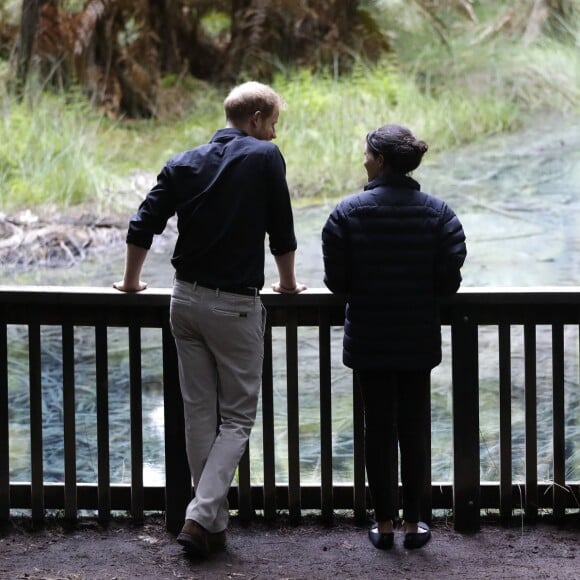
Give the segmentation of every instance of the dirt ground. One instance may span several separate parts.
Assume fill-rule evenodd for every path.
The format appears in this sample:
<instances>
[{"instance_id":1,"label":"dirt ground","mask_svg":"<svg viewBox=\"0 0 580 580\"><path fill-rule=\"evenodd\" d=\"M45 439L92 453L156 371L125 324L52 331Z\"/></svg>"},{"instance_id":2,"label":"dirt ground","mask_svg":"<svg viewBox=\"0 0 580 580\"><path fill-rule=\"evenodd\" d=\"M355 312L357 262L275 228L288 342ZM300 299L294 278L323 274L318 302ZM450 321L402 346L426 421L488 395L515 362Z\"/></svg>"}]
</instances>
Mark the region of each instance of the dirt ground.
<instances>
[{"instance_id":1,"label":"dirt ground","mask_svg":"<svg viewBox=\"0 0 580 580\"><path fill-rule=\"evenodd\" d=\"M104 528L92 519L82 519L72 527L52 518L41 528L35 530L26 518L15 518L0 531L0 579L5 580L21 579L38 580L123 580L130 579L153 580L181 578L205 580L230 579L245 580L373 579L394 577L402 579L513 579L580 579L580 523L577 518L560 527L545 521L532 526L513 523L509 528L485 521L480 533L461 534L454 531L451 523L441 520L434 521L432 541L423 550L407 551L402 546L403 534L397 534L394 549L384 552L375 549L367 539L366 526L357 525L352 518L341 516L330 526L324 526L317 517L306 517L298 527L283 520L271 524L259 519L245 526L233 517L228 535L227 549L202 560L187 557L172 535L165 531L162 515L147 516L144 524L136 525L125 519L117 519Z\"/></svg>"}]
</instances>

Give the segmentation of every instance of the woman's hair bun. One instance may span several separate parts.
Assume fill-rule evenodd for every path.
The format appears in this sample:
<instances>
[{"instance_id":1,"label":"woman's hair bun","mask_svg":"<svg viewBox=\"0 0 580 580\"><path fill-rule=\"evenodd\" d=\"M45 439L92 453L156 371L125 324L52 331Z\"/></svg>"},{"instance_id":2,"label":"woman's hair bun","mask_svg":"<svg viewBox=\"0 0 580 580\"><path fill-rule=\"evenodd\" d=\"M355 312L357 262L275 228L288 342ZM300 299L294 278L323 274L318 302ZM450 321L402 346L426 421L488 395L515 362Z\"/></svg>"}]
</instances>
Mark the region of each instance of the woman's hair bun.
<instances>
[{"instance_id":1,"label":"woman's hair bun","mask_svg":"<svg viewBox=\"0 0 580 580\"><path fill-rule=\"evenodd\" d=\"M406 174L414 170L420 165L423 155L428 151L428 146L425 141L417 139L408 128L400 125L392 124L388 124L368 133L366 138L369 149L376 155L382 155L387 165L393 172L401 174Z\"/></svg>"},{"instance_id":2,"label":"woman's hair bun","mask_svg":"<svg viewBox=\"0 0 580 580\"><path fill-rule=\"evenodd\" d=\"M422 140L416 140L415 144L416 144L417 149L423 153L423 154L427 152L428 150L428 146L426 142Z\"/></svg>"}]
</instances>

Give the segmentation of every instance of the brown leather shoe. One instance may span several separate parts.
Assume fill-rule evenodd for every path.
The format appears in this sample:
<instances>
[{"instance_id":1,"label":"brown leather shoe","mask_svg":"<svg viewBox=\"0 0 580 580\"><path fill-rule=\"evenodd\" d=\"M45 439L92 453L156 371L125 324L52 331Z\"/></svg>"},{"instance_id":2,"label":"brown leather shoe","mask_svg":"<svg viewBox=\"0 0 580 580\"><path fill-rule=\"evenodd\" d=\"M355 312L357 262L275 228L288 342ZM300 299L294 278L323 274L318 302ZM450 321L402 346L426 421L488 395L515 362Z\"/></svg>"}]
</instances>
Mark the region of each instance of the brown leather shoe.
<instances>
[{"instance_id":1,"label":"brown leather shoe","mask_svg":"<svg viewBox=\"0 0 580 580\"><path fill-rule=\"evenodd\" d=\"M184 547L185 551L189 554L195 556L205 557L209 555L210 551L208 538L210 534L199 524L193 520L187 519L181 531L177 537L177 542Z\"/></svg>"},{"instance_id":2,"label":"brown leather shoe","mask_svg":"<svg viewBox=\"0 0 580 580\"><path fill-rule=\"evenodd\" d=\"M215 533L208 533L208 544L211 551L223 551L226 546L226 531L225 530Z\"/></svg>"}]
</instances>

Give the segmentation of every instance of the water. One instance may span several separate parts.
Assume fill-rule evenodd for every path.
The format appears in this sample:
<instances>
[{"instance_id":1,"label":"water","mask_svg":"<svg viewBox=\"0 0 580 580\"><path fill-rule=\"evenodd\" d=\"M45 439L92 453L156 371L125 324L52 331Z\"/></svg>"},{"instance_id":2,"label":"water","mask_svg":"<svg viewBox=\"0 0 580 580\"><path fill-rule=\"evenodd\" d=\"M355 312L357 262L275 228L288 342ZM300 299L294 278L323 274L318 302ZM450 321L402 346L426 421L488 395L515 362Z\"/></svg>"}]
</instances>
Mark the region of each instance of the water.
<instances>
[{"instance_id":1,"label":"water","mask_svg":"<svg viewBox=\"0 0 580 580\"><path fill-rule=\"evenodd\" d=\"M455 209L465 228L469 255L463 270L464 286L580 286L580 119L545 118L517 134L491 138L463 149L428 158L414 176L425 190L443 198ZM160 374L159 334L153 330L144 332L144 437L147 484L163 483L163 415ZM113 482L130 480L130 455L123 442L128 441L128 367L125 332L111 329L109 336L113 358L111 362L111 466ZM27 385L27 365L17 353L26 343L25 328L12 328L10 343L11 451L12 479L29 480ZM39 270L3 276L3 283L90 286L108 285L121 277L125 250L113 247L72 268ZM58 332L47 328L43 332L47 365L43 371L45 442L52 445L45 458L47 480L63 480L60 378ZM351 373L341 365L341 329L333 330L333 416L335 481L352 480L352 442ZM481 360L480 377L482 480L499 479L498 367L495 355ZM447 359L433 373L433 480L452 479L452 446L450 368ZM296 209L295 217L299 248L296 261L299 279L313 288L323 287L320 231L334 203ZM79 480L94 481L96 473L94 406L94 367L90 358L77 364ZM549 328L538 328L538 478L551 480L551 364ZM578 386L578 328L566 327L566 346L571 355L566 365L567 479L580 479L580 396ZM300 396L302 481L319 481L319 408L315 389L302 388ZM523 342L521 329L515 327L512 336L514 478L524 479ZM175 227L171 223L166 233L155 241L144 268L143 277L151 287L168 287L174 274L169 263ZM282 458L286 449L285 399L285 372L283 366L283 329L274 329L274 372L276 447ZM317 329L300 329L300 385L317 384ZM261 471L260 414L251 441L252 470ZM498 352L495 329L480 330L481 351ZM93 338L88 328L77 332L77 342L86 343L89 354ZM267 257L266 285L276 280L273 260ZM287 467L280 458L278 482L285 482ZM444 341L449 344L448 331L444 329ZM364 172L361 161L360 172L362 186Z\"/></svg>"}]
</instances>

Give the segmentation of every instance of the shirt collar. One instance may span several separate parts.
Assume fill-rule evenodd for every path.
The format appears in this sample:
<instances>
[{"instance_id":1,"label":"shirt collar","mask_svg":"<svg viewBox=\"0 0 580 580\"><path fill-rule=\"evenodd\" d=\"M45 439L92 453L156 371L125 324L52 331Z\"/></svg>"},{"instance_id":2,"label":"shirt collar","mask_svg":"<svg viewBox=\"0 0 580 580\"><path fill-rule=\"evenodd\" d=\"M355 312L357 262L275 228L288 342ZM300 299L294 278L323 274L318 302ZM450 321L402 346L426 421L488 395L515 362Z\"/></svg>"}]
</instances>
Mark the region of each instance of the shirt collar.
<instances>
[{"instance_id":1,"label":"shirt collar","mask_svg":"<svg viewBox=\"0 0 580 580\"><path fill-rule=\"evenodd\" d=\"M231 127L228 127L217 130L209 142L226 142L231 140L237 137L248 137L247 133L237 128Z\"/></svg>"}]
</instances>

